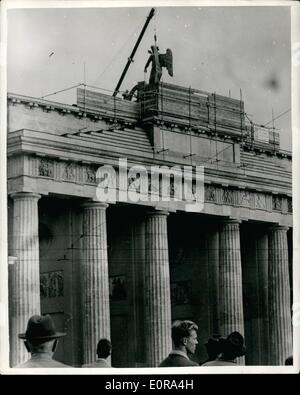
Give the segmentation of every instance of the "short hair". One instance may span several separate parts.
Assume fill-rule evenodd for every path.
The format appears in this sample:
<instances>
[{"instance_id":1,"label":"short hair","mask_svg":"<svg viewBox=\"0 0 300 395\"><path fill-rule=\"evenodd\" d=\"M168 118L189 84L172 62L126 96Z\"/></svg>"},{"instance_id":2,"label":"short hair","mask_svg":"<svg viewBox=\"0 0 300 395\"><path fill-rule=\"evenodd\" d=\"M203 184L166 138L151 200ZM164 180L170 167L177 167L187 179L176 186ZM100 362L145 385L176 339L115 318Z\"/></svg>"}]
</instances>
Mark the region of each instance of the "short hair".
<instances>
[{"instance_id":1,"label":"short hair","mask_svg":"<svg viewBox=\"0 0 300 395\"><path fill-rule=\"evenodd\" d=\"M100 358L107 358L111 353L112 346L110 341L108 339L102 338L104 339L100 339L97 345L97 356Z\"/></svg>"},{"instance_id":2,"label":"short hair","mask_svg":"<svg viewBox=\"0 0 300 395\"><path fill-rule=\"evenodd\" d=\"M45 339L47 340L41 339L30 339L26 341L29 347L29 349L31 353L35 353L43 351L47 351L52 349L54 342L58 339Z\"/></svg>"},{"instance_id":3,"label":"short hair","mask_svg":"<svg viewBox=\"0 0 300 395\"><path fill-rule=\"evenodd\" d=\"M181 343L183 338L188 337L191 335L191 331L193 330L197 331L198 330L198 326L193 322L188 320L180 321L178 320L173 323L172 328L172 339L174 343L175 346L179 346Z\"/></svg>"}]
</instances>

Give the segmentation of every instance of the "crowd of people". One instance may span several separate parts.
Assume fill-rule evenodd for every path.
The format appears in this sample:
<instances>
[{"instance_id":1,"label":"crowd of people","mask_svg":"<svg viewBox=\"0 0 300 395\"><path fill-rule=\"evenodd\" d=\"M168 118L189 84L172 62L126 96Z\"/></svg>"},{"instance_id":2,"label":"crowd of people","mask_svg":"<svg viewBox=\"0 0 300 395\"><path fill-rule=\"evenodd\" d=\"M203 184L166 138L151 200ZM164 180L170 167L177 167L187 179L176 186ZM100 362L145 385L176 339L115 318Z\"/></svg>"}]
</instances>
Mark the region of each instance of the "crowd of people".
<instances>
[{"instance_id":1,"label":"crowd of people","mask_svg":"<svg viewBox=\"0 0 300 395\"><path fill-rule=\"evenodd\" d=\"M189 320L178 320L173 323L171 335L172 336L173 348L169 354L159 365L159 367L204 366L237 366L237 358L244 356L246 353L246 348L244 342L244 337L239 332L235 331L231 333L226 337L216 334L212 335L205 344L207 358L204 362L199 364L193 359L198 343L197 333L198 327L195 323ZM65 368L70 366L61 363L53 359L53 358L59 339L67 333L57 332L53 321L50 315L39 316L35 315L30 318L27 325L27 329L25 333L19 334L19 338L24 340L24 344L26 348L31 355L30 359L15 368ZM107 339L100 339L97 345L97 358L95 362L85 367L96 368L111 368L110 358L112 351L112 343ZM292 355L286 359L286 365L293 365Z\"/></svg>"}]
</instances>

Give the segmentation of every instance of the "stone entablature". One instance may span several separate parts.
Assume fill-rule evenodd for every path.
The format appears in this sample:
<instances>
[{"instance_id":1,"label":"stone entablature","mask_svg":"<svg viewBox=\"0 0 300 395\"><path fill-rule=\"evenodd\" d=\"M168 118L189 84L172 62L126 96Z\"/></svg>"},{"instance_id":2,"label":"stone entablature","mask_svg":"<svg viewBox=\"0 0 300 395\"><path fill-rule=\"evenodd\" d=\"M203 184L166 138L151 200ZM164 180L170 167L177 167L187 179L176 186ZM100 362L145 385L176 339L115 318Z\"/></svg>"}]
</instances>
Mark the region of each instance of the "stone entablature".
<instances>
[{"instance_id":1,"label":"stone entablature","mask_svg":"<svg viewBox=\"0 0 300 395\"><path fill-rule=\"evenodd\" d=\"M27 176L37 178L45 178L62 182L73 182L81 184L96 184L96 177L97 165L87 164L59 159L50 158L42 156L31 156L28 155L24 156L17 156L8 160L8 179L9 179L21 176Z\"/></svg>"},{"instance_id":2,"label":"stone entablature","mask_svg":"<svg viewBox=\"0 0 300 395\"><path fill-rule=\"evenodd\" d=\"M50 181L60 184L61 194L65 190L64 185L71 184L81 185L82 189L78 188L75 189L77 196L86 197L86 191L85 186L90 188L91 197L95 196L95 189L99 181L96 177L97 170L101 165L63 160L58 158L51 158L43 156L32 155L14 156L8 160L8 167L9 193L13 192L17 192L15 183L10 184L13 180L22 177L36 180L35 185L37 189L31 192L44 193L57 193L57 188L53 189ZM291 216L292 212L292 201L291 197L287 195L268 192L262 192L254 189L242 187L242 188L226 185L216 184L205 181L204 199L206 204L210 204L224 206L231 206L237 208L244 208L252 210L271 213L275 212L279 214ZM175 202L171 202L171 207L181 210L180 205ZM128 187L136 180L131 177L128 181ZM18 184L20 188L24 188L27 182ZM172 188L175 185L171 183L170 185L172 197ZM42 186L42 190L39 190L39 180ZM150 191L150 173L149 175L149 193Z\"/></svg>"},{"instance_id":3,"label":"stone entablature","mask_svg":"<svg viewBox=\"0 0 300 395\"><path fill-rule=\"evenodd\" d=\"M247 153L248 158L242 156L240 163L216 162L212 164L210 160L200 161L175 157L164 153L156 153L150 150L139 150L138 141L134 144L132 135L130 144L126 146L123 141L116 139L116 132L112 132L111 138L115 140L113 144L108 143L109 139L104 140L100 137L103 133L99 134L95 140L94 135L85 134L84 138L80 136L58 136L52 133L41 131L23 129L8 133L8 157L29 153L47 157L53 157L75 162L94 163L98 166L104 164L116 165L119 158L126 158L134 164L142 164L146 166L157 165L165 165L171 167L175 165L183 165L204 166L206 179L213 183L220 184L226 183L233 186L265 191L285 195L291 195L291 163L290 159L269 158L265 155L257 155L253 153Z\"/></svg>"}]
</instances>

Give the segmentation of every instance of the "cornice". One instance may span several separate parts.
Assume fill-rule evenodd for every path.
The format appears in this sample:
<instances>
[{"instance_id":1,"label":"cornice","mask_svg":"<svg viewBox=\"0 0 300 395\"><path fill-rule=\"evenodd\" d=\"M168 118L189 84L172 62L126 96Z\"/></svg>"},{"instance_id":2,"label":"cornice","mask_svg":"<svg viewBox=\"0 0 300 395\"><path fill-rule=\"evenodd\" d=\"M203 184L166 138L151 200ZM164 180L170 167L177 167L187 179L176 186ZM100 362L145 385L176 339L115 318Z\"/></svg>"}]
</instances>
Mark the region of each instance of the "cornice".
<instances>
[{"instance_id":1,"label":"cornice","mask_svg":"<svg viewBox=\"0 0 300 395\"><path fill-rule=\"evenodd\" d=\"M117 162L120 157L127 157L129 162L141 164L148 166L154 165L179 166L190 165L190 163L175 163L162 158L154 158L153 151L148 154L144 152L142 155L135 154L132 150L120 148L119 152L101 148L101 144L95 144L95 142L81 142L76 144L72 137L53 135L49 133L27 130L24 129L10 133L8 140L8 156L31 154L43 156L76 162L85 162L97 165L101 165L104 161L109 164ZM220 169L220 164L214 165L207 163L205 165L205 177L210 181L219 184L226 183L235 187L250 188L280 193L281 190L288 191L292 189L292 182L291 177L287 177L282 180L275 175L268 173L268 178L266 179L267 172L259 174L254 168L247 171L239 165L232 164L232 166ZM201 163L197 164L194 165L201 166ZM257 174L253 175L254 171Z\"/></svg>"},{"instance_id":2,"label":"cornice","mask_svg":"<svg viewBox=\"0 0 300 395\"><path fill-rule=\"evenodd\" d=\"M287 158L291 160L292 156L291 152L273 148L272 144L266 144L255 142L253 148L249 141L244 141L243 137L240 133L236 133L228 127L221 127L219 124L216 128L212 128L211 125L194 126L184 122L177 122L166 117L162 119L156 115L142 121L136 117L129 115L124 118L124 116L119 116L117 112L113 114L106 111L99 111L88 109L84 109L75 105L68 105L52 101L12 93L8 93L7 100L12 105L23 104L34 110L36 108L41 108L47 112L54 111L61 115L66 115L71 114L79 119L86 118L93 122L101 120L105 120L108 124L117 128L138 126L143 128L151 126L157 126L171 131L175 128L186 133L193 133L195 136L201 134L211 138L217 139L221 141L235 143L239 144L242 150L260 153L264 153L270 156L275 156L279 158ZM138 103L130 102L133 106ZM174 85L177 89L179 88Z\"/></svg>"}]
</instances>

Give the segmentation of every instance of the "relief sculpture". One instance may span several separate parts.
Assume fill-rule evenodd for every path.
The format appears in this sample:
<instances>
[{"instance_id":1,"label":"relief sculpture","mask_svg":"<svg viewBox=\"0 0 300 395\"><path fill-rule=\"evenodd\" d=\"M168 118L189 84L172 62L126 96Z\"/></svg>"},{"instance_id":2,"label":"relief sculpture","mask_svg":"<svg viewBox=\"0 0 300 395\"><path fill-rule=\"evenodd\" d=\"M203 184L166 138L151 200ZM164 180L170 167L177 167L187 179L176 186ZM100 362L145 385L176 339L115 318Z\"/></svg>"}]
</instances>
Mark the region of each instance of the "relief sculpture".
<instances>
[{"instance_id":1,"label":"relief sculpture","mask_svg":"<svg viewBox=\"0 0 300 395\"><path fill-rule=\"evenodd\" d=\"M41 159L39 165L38 170L39 176L49 177L53 177L54 170L54 165L52 160L46 159Z\"/></svg>"},{"instance_id":2,"label":"relief sculpture","mask_svg":"<svg viewBox=\"0 0 300 395\"><path fill-rule=\"evenodd\" d=\"M95 183L96 181L96 173L93 168L92 168L89 166L88 165L85 169L86 178L86 182L91 183Z\"/></svg>"},{"instance_id":3,"label":"relief sculpture","mask_svg":"<svg viewBox=\"0 0 300 395\"><path fill-rule=\"evenodd\" d=\"M223 189L223 199L222 199L225 204L233 204L234 202L233 195L233 191L229 189Z\"/></svg>"},{"instance_id":4,"label":"relief sculpture","mask_svg":"<svg viewBox=\"0 0 300 395\"><path fill-rule=\"evenodd\" d=\"M40 278L40 294L42 299L45 298L50 298L61 297L65 294L64 293L63 271L61 270L60 270L56 271L41 273Z\"/></svg>"},{"instance_id":5,"label":"relief sculpture","mask_svg":"<svg viewBox=\"0 0 300 395\"><path fill-rule=\"evenodd\" d=\"M205 187L205 200L210 201L216 201L216 188L213 186L209 185Z\"/></svg>"},{"instance_id":6,"label":"relief sculpture","mask_svg":"<svg viewBox=\"0 0 300 395\"><path fill-rule=\"evenodd\" d=\"M281 197L277 196L273 196L272 199L272 209L277 211L281 211L282 209L282 201Z\"/></svg>"},{"instance_id":7,"label":"relief sculpture","mask_svg":"<svg viewBox=\"0 0 300 395\"><path fill-rule=\"evenodd\" d=\"M250 192L248 191L242 191L240 194L240 205L242 206L249 207L250 205Z\"/></svg>"},{"instance_id":8,"label":"relief sculpture","mask_svg":"<svg viewBox=\"0 0 300 395\"><path fill-rule=\"evenodd\" d=\"M62 178L66 180L74 180L75 178L75 167L74 163L63 163L62 166L63 171L62 172Z\"/></svg>"},{"instance_id":9,"label":"relief sculpture","mask_svg":"<svg viewBox=\"0 0 300 395\"><path fill-rule=\"evenodd\" d=\"M262 193L256 193L255 196L255 208L260 209L266 209L266 198L264 194Z\"/></svg>"}]
</instances>

